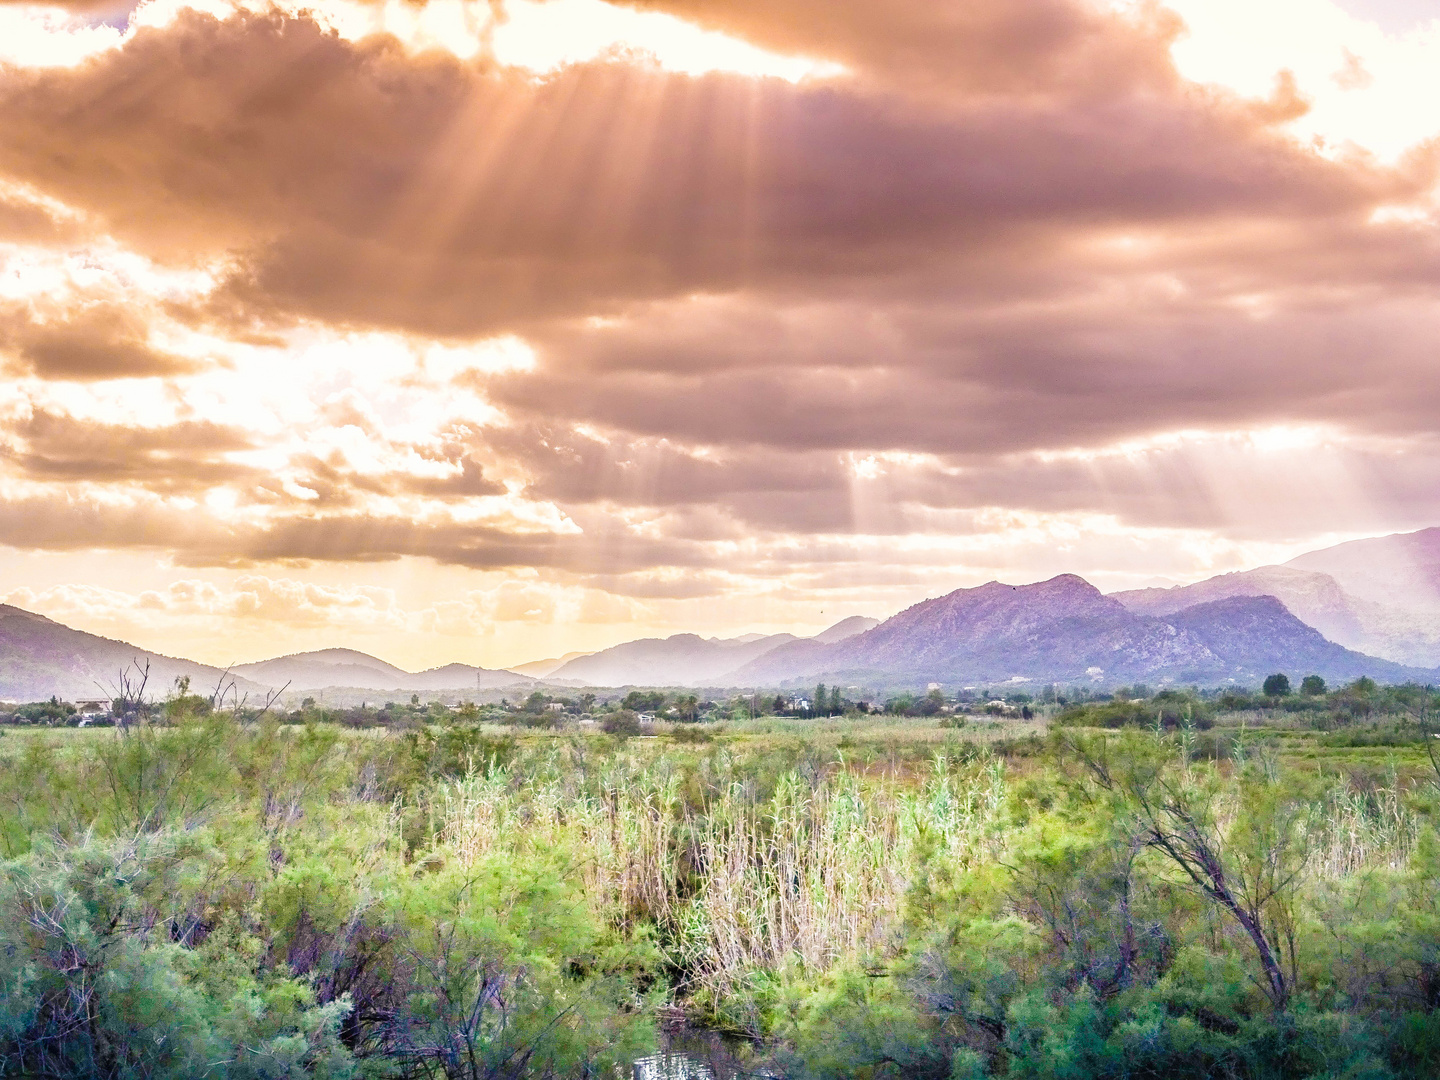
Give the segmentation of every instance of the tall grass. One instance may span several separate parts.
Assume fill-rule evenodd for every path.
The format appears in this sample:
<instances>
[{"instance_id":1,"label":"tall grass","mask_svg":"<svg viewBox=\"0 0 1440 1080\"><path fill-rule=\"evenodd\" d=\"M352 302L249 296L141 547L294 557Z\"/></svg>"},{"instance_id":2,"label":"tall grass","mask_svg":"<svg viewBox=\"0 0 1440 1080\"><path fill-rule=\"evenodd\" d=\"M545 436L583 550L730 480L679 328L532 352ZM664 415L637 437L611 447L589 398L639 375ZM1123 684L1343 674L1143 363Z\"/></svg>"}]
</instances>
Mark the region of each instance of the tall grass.
<instances>
[{"instance_id":1,"label":"tall grass","mask_svg":"<svg viewBox=\"0 0 1440 1080\"><path fill-rule=\"evenodd\" d=\"M1003 767L996 759L958 767L940 755L923 781L865 776L844 767L785 771L765 796L723 752L711 764L714 790L695 806L681 799L681 777L671 762L615 757L591 786L567 768L541 768L522 781L503 769L470 776L449 786L439 810L439 834L462 861L527 844L569 853L592 901L615 919L653 921L685 989L721 997L753 972L796 965L808 972L821 971L846 958L885 951L916 862L916 842L923 834L946 857L966 862L997 853L1006 791Z\"/></svg>"},{"instance_id":2,"label":"tall grass","mask_svg":"<svg viewBox=\"0 0 1440 1080\"><path fill-rule=\"evenodd\" d=\"M787 768L764 784L750 758L722 747L684 765L656 746L587 761L582 748L553 745L514 767L475 773L446 786L435 810L440 840L464 863L493 852L545 849L567 860L599 914L627 927L650 922L680 991L714 1003L731 998L759 974L791 969L810 975L849 960L884 957L896 944L902 900L917 871L921 841L932 856L963 866L1005 861L1008 784L1003 762L991 756L962 762L937 753L928 770L868 770L838 761ZM1338 881L1373 868L1403 868L1424 825L1398 775L1363 792L1340 779L1313 793L1301 825L1305 876L1315 882Z\"/></svg>"},{"instance_id":3,"label":"tall grass","mask_svg":"<svg viewBox=\"0 0 1440 1080\"><path fill-rule=\"evenodd\" d=\"M1393 768L1386 783L1367 790L1360 790L1341 781L1333 783L1313 805L1305 826L1305 841L1309 850L1308 871L1319 879L1335 881L1371 869L1399 870L1405 865L1427 823L1407 801L1405 788Z\"/></svg>"}]
</instances>

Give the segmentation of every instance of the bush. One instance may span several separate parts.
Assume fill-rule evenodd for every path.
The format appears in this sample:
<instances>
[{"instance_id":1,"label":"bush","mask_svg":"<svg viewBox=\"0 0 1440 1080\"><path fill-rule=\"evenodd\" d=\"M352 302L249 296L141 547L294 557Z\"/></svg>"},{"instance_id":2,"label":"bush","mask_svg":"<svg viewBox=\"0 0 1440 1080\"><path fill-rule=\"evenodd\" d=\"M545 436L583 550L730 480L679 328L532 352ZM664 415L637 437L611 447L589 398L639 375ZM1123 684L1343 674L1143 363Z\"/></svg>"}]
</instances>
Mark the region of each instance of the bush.
<instances>
[{"instance_id":1,"label":"bush","mask_svg":"<svg viewBox=\"0 0 1440 1080\"><path fill-rule=\"evenodd\" d=\"M629 709L622 709L607 714L601 721L601 728L605 733L617 736L622 738L641 735L643 729L637 714Z\"/></svg>"},{"instance_id":2,"label":"bush","mask_svg":"<svg viewBox=\"0 0 1440 1080\"><path fill-rule=\"evenodd\" d=\"M137 842L113 841L52 848L0 866L0 1074L37 1076L190 1078L210 1073L217 1062L227 1062L225 1076L254 1078L309 1075L339 1079L354 1074L352 1057L338 1039L339 1026L350 1008L345 1000L317 1007L310 987L283 973L264 974L224 961L202 964L202 953L177 940L174 927L194 924L183 898L186 881L208 858L192 841L157 838Z\"/></svg>"},{"instance_id":3,"label":"bush","mask_svg":"<svg viewBox=\"0 0 1440 1080\"><path fill-rule=\"evenodd\" d=\"M1265 680L1262 687L1263 694L1268 697L1283 697L1291 694L1291 688L1288 676L1282 673L1269 675Z\"/></svg>"}]
</instances>

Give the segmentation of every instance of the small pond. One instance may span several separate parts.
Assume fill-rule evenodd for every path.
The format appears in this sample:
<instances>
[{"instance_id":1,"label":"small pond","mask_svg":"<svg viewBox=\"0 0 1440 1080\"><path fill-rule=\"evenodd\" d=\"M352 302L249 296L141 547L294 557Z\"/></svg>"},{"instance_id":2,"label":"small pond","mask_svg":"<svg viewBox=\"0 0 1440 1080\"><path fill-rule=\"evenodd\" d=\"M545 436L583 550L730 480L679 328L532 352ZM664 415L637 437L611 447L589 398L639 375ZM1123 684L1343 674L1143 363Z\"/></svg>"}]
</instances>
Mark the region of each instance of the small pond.
<instances>
[{"instance_id":1,"label":"small pond","mask_svg":"<svg viewBox=\"0 0 1440 1080\"><path fill-rule=\"evenodd\" d=\"M716 1032L686 1027L661 1031L658 1053L634 1061L633 1080L763 1080L770 1080L762 1074L747 1070L738 1055L741 1044Z\"/></svg>"}]
</instances>

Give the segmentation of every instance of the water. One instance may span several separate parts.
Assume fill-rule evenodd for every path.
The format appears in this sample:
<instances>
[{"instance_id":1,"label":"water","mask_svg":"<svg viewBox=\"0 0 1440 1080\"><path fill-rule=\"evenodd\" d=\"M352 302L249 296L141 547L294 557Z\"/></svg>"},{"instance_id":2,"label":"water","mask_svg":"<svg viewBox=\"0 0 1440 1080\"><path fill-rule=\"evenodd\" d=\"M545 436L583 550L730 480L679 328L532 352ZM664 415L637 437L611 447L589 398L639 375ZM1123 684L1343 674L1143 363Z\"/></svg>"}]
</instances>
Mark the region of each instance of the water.
<instances>
[{"instance_id":1,"label":"water","mask_svg":"<svg viewBox=\"0 0 1440 1080\"><path fill-rule=\"evenodd\" d=\"M690 1028L680 1028L661 1032L659 1053L634 1061L633 1080L755 1080L761 1075L744 1069L735 1052L737 1046L716 1032Z\"/></svg>"}]
</instances>

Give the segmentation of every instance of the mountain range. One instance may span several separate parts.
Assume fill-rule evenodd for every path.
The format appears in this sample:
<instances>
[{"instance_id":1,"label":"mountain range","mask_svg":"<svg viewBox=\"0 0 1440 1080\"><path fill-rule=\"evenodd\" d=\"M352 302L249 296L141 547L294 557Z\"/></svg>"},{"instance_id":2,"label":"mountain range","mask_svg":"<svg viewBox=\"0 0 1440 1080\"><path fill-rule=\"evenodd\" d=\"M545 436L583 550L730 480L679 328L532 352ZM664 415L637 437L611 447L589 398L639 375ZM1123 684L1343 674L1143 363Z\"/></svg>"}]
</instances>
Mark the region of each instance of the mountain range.
<instances>
[{"instance_id":1,"label":"mountain range","mask_svg":"<svg viewBox=\"0 0 1440 1080\"><path fill-rule=\"evenodd\" d=\"M1163 618L1197 603L1231 597L1269 595L1277 597L1299 619L1346 647L1405 665L1425 667L1440 666L1440 527L1417 532L1356 541L1302 555L1286 563L1217 576L1195 584L1165 589L1132 590L1111 594L1132 612Z\"/></svg>"},{"instance_id":2,"label":"mountain range","mask_svg":"<svg viewBox=\"0 0 1440 1080\"><path fill-rule=\"evenodd\" d=\"M530 688L540 681L569 686L802 686L817 680L880 688L1003 683L1136 682L1254 685L1274 671L1345 681L1365 674L1382 681L1440 681L1440 527L1419 532L1357 541L1301 555L1287 563L1217 576L1195 584L1103 594L1086 580L1068 573L1037 584L1016 586L994 582L921 602L884 621L853 616L810 638L753 634L724 639L685 634L626 642L594 653L575 653L499 671L455 663L413 673L353 649L325 649L240 665L228 671L241 694L262 695L267 688L437 693ZM227 671L73 629L21 609L0 604L0 698L30 700L57 695L71 700L111 695L123 670L149 665L152 693L188 676L194 690L209 693Z\"/></svg>"},{"instance_id":3,"label":"mountain range","mask_svg":"<svg viewBox=\"0 0 1440 1080\"><path fill-rule=\"evenodd\" d=\"M332 687L381 690L434 691L499 688L534 681L531 677L506 670L496 670L455 663L414 673L406 671L370 655L351 649L334 648L284 656L269 660L234 666L232 673L260 684L276 687L287 685L292 690L321 690Z\"/></svg>"},{"instance_id":4,"label":"mountain range","mask_svg":"<svg viewBox=\"0 0 1440 1080\"><path fill-rule=\"evenodd\" d=\"M148 668L147 693L162 695L180 677L190 678L193 692L211 694L226 675L222 669L145 650L123 642L79 631L39 615L8 605L0 605L0 698L24 701L58 696L69 701L119 696L122 675L132 683ZM241 677L235 681L239 693L263 697L264 687Z\"/></svg>"},{"instance_id":5,"label":"mountain range","mask_svg":"<svg viewBox=\"0 0 1440 1080\"><path fill-rule=\"evenodd\" d=\"M782 647L793 644L827 646L864 632L879 624L877 619L855 616L840 621L810 639L788 634L764 635L753 634L729 639L703 638L693 634L681 634L662 639L641 639L573 659L551 672L548 678L594 686L659 685L705 686L734 684L727 681L736 671Z\"/></svg>"},{"instance_id":6,"label":"mountain range","mask_svg":"<svg viewBox=\"0 0 1440 1080\"><path fill-rule=\"evenodd\" d=\"M801 684L816 680L881 687L914 687L933 682L944 685L1156 682L1253 685L1275 671L1320 675L1333 682L1366 675L1389 682L1436 678L1437 671L1398 664L1346 649L1299 620L1274 596L1234 596L1186 607L1164 618L1138 614L1076 575L1062 575L1044 582L1019 587L995 582L918 603L867 632L827 646L798 642L778 647L735 673L740 684Z\"/></svg>"}]
</instances>

